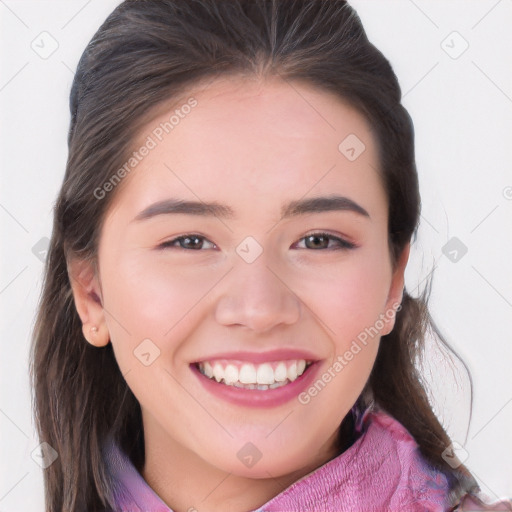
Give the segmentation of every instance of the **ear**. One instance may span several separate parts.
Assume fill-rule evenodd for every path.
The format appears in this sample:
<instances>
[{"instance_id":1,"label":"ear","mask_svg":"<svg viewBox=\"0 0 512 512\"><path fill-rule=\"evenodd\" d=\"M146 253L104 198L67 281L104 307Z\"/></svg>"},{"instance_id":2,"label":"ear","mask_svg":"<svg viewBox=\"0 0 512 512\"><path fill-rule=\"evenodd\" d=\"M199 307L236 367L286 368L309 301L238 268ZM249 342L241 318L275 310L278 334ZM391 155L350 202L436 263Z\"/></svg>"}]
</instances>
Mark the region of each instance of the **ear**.
<instances>
[{"instance_id":1,"label":"ear","mask_svg":"<svg viewBox=\"0 0 512 512\"><path fill-rule=\"evenodd\" d=\"M74 259L68 262L68 274L70 279L75 305L79 316L82 322L82 329L85 339L91 344L97 347L105 346L110 342L109 334L104 314L102 295L100 282L95 266L93 262Z\"/></svg>"},{"instance_id":2,"label":"ear","mask_svg":"<svg viewBox=\"0 0 512 512\"><path fill-rule=\"evenodd\" d=\"M391 283L383 317L385 325L382 331L382 335L388 335L393 329L395 324L396 312L400 309L403 296L405 278L404 277L406 266L409 258L410 250L410 243L407 243L404 247L399 257L393 272Z\"/></svg>"}]
</instances>

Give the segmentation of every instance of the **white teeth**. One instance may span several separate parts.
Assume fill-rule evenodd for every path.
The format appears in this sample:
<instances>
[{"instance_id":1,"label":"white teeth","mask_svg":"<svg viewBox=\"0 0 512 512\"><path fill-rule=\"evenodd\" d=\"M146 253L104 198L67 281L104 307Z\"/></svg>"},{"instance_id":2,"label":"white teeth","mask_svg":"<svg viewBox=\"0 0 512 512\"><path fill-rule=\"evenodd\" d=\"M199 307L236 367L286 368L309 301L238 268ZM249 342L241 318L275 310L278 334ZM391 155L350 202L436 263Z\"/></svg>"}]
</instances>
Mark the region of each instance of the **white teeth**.
<instances>
[{"instance_id":1,"label":"white teeth","mask_svg":"<svg viewBox=\"0 0 512 512\"><path fill-rule=\"evenodd\" d=\"M220 363L216 363L213 368L213 376L217 382L220 382L224 377L224 370L221 364Z\"/></svg>"},{"instance_id":2,"label":"white teeth","mask_svg":"<svg viewBox=\"0 0 512 512\"><path fill-rule=\"evenodd\" d=\"M287 376L289 380L293 382L297 377L298 376L297 369L297 364L298 363L294 362L287 368Z\"/></svg>"},{"instance_id":3,"label":"white teeth","mask_svg":"<svg viewBox=\"0 0 512 512\"><path fill-rule=\"evenodd\" d=\"M274 371L274 375L275 381L280 382L284 382L287 378L287 369L285 363L281 362L280 362Z\"/></svg>"},{"instance_id":4,"label":"white teeth","mask_svg":"<svg viewBox=\"0 0 512 512\"><path fill-rule=\"evenodd\" d=\"M256 384L256 376L257 376L255 367L251 364L244 364L241 368L239 373L239 377L238 379L241 383L246 384Z\"/></svg>"},{"instance_id":5,"label":"white teeth","mask_svg":"<svg viewBox=\"0 0 512 512\"><path fill-rule=\"evenodd\" d=\"M203 367L204 371L204 373L207 377L212 378L213 376L213 370L211 365L209 362L205 362Z\"/></svg>"},{"instance_id":6,"label":"white teeth","mask_svg":"<svg viewBox=\"0 0 512 512\"><path fill-rule=\"evenodd\" d=\"M205 362L199 363L199 370L207 377L223 383L229 385L251 389L265 390L280 387L294 381L303 374L308 365L304 359L291 361L282 361L277 363L264 363L257 365L250 363L245 363L239 368L236 364L228 363L223 365L220 361Z\"/></svg>"},{"instance_id":7,"label":"white teeth","mask_svg":"<svg viewBox=\"0 0 512 512\"><path fill-rule=\"evenodd\" d=\"M274 372L270 364L266 363L258 366L256 378L257 380L257 384L268 385L275 383Z\"/></svg>"},{"instance_id":8,"label":"white teeth","mask_svg":"<svg viewBox=\"0 0 512 512\"><path fill-rule=\"evenodd\" d=\"M232 365L233 364L228 364L225 369L224 372L224 380L226 384L232 384L238 381L239 379L239 372L236 366Z\"/></svg>"}]
</instances>

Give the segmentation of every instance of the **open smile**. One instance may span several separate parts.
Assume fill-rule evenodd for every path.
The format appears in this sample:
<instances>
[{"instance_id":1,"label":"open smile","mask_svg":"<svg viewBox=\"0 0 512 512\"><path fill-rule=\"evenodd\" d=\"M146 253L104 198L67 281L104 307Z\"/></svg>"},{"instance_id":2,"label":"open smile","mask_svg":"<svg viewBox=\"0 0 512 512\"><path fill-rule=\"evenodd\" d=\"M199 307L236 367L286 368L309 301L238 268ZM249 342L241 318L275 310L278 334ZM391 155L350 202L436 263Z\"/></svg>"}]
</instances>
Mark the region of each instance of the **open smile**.
<instances>
[{"instance_id":1,"label":"open smile","mask_svg":"<svg viewBox=\"0 0 512 512\"><path fill-rule=\"evenodd\" d=\"M262 390L275 389L286 385L294 381L303 374L313 362L302 359L297 360L291 360L267 362L256 364L241 361L217 360L208 361L197 363L197 367L201 373L210 379L214 380L219 383L245 389L255 389Z\"/></svg>"},{"instance_id":2,"label":"open smile","mask_svg":"<svg viewBox=\"0 0 512 512\"><path fill-rule=\"evenodd\" d=\"M273 407L284 403L298 396L314 379L321 362L305 354L291 353L284 354L275 352L273 356L267 353L267 360L263 354L251 355L234 354L230 357L217 356L190 364L191 369L205 388L217 397L239 405L251 407Z\"/></svg>"}]
</instances>

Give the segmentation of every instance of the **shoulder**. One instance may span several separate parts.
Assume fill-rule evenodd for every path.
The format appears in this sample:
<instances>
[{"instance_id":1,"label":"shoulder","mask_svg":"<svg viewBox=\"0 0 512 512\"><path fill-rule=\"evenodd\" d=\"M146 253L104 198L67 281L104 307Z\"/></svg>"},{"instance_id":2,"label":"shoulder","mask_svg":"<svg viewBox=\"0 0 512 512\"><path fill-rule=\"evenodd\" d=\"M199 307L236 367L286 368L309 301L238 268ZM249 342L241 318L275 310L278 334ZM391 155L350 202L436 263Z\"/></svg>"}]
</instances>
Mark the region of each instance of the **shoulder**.
<instances>
[{"instance_id":1,"label":"shoulder","mask_svg":"<svg viewBox=\"0 0 512 512\"><path fill-rule=\"evenodd\" d=\"M394 461L387 461L391 465L399 466L399 478L396 484L390 505L390 510L403 510L440 511L448 508L450 498L449 481L446 475L441 471L431 466L422 455L416 442L412 436L404 426L392 416L383 411L379 410L371 412L371 427L375 432L374 436L382 445L387 445L389 454Z\"/></svg>"},{"instance_id":2,"label":"shoulder","mask_svg":"<svg viewBox=\"0 0 512 512\"><path fill-rule=\"evenodd\" d=\"M450 496L448 480L444 473L431 467L423 458L418 449L418 445L404 426L391 416L382 411L373 411L371 421L378 429L383 429L392 440L402 467L402 475L406 478L401 481L400 486L406 486L405 494L410 493L410 497L414 496L416 503L425 501L425 504L433 502L440 503L445 502L450 512L512 511L512 499L502 499L498 501L493 501L479 489L475 482L476 491L463 494L455 504Z\"/></svg>"}]
</instances>

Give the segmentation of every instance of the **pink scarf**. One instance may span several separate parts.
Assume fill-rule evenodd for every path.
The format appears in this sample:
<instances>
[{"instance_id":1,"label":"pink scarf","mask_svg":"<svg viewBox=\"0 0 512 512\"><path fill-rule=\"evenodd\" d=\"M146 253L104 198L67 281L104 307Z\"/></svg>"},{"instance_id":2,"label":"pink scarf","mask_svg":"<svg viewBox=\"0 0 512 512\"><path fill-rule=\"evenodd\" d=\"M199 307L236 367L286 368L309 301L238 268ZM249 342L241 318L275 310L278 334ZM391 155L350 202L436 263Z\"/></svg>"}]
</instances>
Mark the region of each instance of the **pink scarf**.
<instances>
[{"instance_id":1,"label":"pink scarf","mask_svg":"<svg viewBox=\"0 0 512 512\"><path fill-rule=\"evenodd\" d=\"M504 510L512 511L512 500L486 505L477 493L465 495L462 501L451 496L448 489L448 480L445 474L429 466L418 450L418 445L401 424L385 412L368 410L357 419L356 428L359 437L347 450L291 485L279 494L253 512L346 512L397 511L420 512ZM147 484L128 458L114 443L110 443L107 452L107 465L114 482L113 492L118 511L128 512L173 512Z\"/></svg>"}]
</instances>

